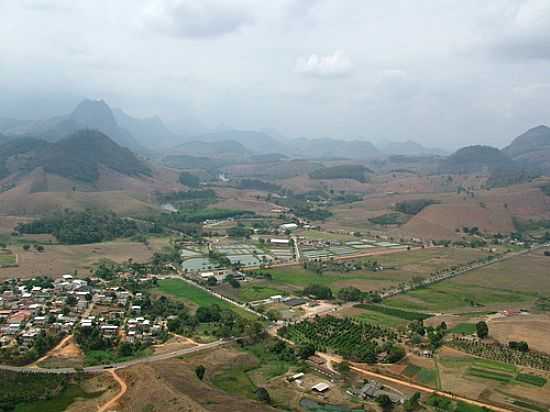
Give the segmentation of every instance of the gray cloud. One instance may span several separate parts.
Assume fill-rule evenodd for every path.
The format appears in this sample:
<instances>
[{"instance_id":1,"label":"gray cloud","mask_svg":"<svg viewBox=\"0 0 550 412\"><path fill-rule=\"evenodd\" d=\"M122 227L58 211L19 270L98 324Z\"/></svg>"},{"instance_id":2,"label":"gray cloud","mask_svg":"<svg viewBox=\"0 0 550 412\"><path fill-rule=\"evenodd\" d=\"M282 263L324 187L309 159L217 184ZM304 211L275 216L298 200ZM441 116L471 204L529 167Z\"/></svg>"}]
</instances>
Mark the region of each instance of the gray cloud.
<instances>
[{"instance_id":1,"label":"gray cloud","mask_svg":"<svg viewBox=\"0 0 550 412\"><path fill-rule=\"evenodd\" d=\"M547 0L418 0L411 3L397 0L269 0L115 0L34 0L16 1L0 0L0 91L0 115L33 119L68 112L81 97L102 98L136 116L158 115L184 130L187 119L195 116L210 128L222 123L234 128L255 129L275 128L290 136L353 138L361 137L371 140L417 140L427 145L452 147L476 143L503 145L529 127L550 122L549 70L550 4Z\"/></svg>"},{"instance_id":2,"label":"gray cloud","mask_svg":"<svg viewBox=\"0 0 550 412\"><path fill-rule=\"evenodd\" d=\"M231 5L222 1L204 0L200 1L180 0L159 0L149 3L143 11L143 17L145 24L159 31L178 36L194 38L207 37L214 37L237 31L245 25L251 23L252 19L245 7L241 5Z\"/></svg>"}]
</instances>

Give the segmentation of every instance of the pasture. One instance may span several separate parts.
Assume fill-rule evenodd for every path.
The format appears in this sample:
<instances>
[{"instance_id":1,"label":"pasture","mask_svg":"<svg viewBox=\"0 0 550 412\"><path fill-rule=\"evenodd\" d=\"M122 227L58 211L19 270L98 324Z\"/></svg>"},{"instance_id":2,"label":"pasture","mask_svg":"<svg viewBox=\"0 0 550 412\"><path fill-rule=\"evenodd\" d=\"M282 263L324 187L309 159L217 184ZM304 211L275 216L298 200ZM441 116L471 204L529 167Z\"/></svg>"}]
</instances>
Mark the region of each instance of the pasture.
<instances>
[{"instance_id":1,"label":"pasture","mask_svg":"<svg viewBox=\"0 0 550 412\"><path fill-rule=\"evenodd\" d=\"M175 298L177 300L193 308L204 306L217 305L224 309L232 310L241 316L248 319L255 318L255 316L249 312L232 304L217 298L207 292L184 281L179 279L163 279L158 282L158 288L155 290L156 294L160 294Z\"/></svg>"},{"instance_id":2,"label":"pasture","mask_svg":"<svg viewBox=\"0 0 550 412\"><path fill-rule=\"evenodd\" d=\"M463 285L450 280L435 284L429 287L418 289L386 299L385 304L389 306L406 309L417 310L424 310L436 312L441 312L474 310L478 311L482 308L486 309L507 308L528 305L533 303L536 298L534 294L521 293L515 291L496 288L482 287L475 285Z\"/></svg>"}]
</instances>

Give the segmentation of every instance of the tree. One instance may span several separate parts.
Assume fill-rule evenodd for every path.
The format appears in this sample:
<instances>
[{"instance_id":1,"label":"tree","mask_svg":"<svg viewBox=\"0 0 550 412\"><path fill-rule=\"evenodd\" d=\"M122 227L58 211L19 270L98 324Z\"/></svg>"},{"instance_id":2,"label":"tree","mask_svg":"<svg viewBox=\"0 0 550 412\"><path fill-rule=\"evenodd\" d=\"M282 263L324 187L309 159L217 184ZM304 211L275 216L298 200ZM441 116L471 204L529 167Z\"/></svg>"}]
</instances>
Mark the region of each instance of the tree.
<instances>
[{"instance_id":1,"label":"tree","mask_svg":"<svg viewBox=\"0 0 550 412\"><path fill-rule=\"evenodd\" d=\"M347 287L339 290L337 294L338 299L348 302L357 301L361 300L362 294L361 290L357 288L353 287Z\"/></svg>"},{"instance_id":2,"label":"tree","mask_svg":"<svg viewBox=\"0 0 550 412\"><path fill-rule=\"evenodd\" d=\"M387 361L390 363L394 363L399 361L403 358L404 358L406 354L405 350L401 346L393 345L390 349L388 354Z\"/></svg>"},{"instance_id":3,"label":"tree","mask_svg":"<svg viewBox=\"0 0 550 412\"><path fill-rule=\"evenodd\" d=\"M202 365L200 365L195 368L195 373L198 378L198 379L202 381L204 377L206 370L206 368Z\"/></svg>"},{"instance_id":4,"label":"tree","mask_svg":"<svg viewBox=\"0 0 550 412\"><path fill-rule=\"evenodd\" d=\"M21 247L23 247L23 250L28 251L30 249L30 245L29 244L25 244Z\"/></svg>"},{"instance_id":5,"label":"tree","mask_svg":"<svg viewBox=\"0 0 550 412\"><path fill-rule=\"evenodd\" d=\"M489 329L487 324L485 321L481 321L476 324L476 330L477 336L481 339L483 339L487 337L489 333Z\"/></svg>"},{"instance_id":6,"label":"tree","mask_svg":"<svg viewBox=\"0 0 550 412\"><path fill-rule=\"evenodd\" d=\"M213 286L217 285L217 279L213 276L209 276L207 279L207 285L209 286Z\"/></svg>"},{"instance_id":7,"label":"tree","mask_svg":"<svg viewBox=\"0 0 550 412\"><path fill-rule=\"evenodd\" d=\"M325 286L320 285L316 284L314 284L307 287L303 290L304 295L311 296L312 296L318 299L324 299L329 300L333 298L333 295L331 289Z\"/></svg>"},{"instance_id":8,"label":"tree","mask_svg":"<svg viewBox=\"0 0 550 412\"><path fill-rule=\"evenodd\" d=\"M133 347L130 343L126 342L122 342L124 343L121 343L118 349L118 352L120 356L124 357L128 357L132 355L133 353Z\"/></svg>"},{"instance_id":9,"label":"tree","mask_svg":"<svg viewBox=\"0 0 550 412\"><path fill-rule=\"evenodd\" d=\"M271 399L269 394L267 390L265 388L261 387L258 387L256 391L256 396L259 401L269 404L271 403Z\"/></svg>"},{"instance_id":10,"label":"tree","mask_svg":"<svg viewBox=\"0 0 550 412\"><path fill-rule=\"evenodd\" d=\"M299 357L303 359L307 359L311 356L315 354L315 349L314 345L310 344L306 344L304 345L300 345L297 353Z\"/></svg>"},{"instance_id":11,"label":"tree","mask_svg":"<svg viewBox=\"0 0 550 412\"><path fill-rule=\"evenodd\" d=\"M405 401L403 407L406 412L411 412L419 408L419 401L421 396L419 392L415 392L410 398Z\"/></svg>"},{"instance_id":12,"label":"tree","mask_svg":"<svg viewBox=\"0 0 550 412\"><path fill-rule=\"evenodd\" d=\"M350 367L348 362L344 361L337 364L336 365L336 370L342 374L345 374L349 372L350 371Z\"/></svg>"},{"instance_id":13,"label":"tree","mask_svg":"<svg viewBox=\"0 0 550 412\"><path fill-rule=\"evenodd\" d=\"M381 408L385 411L390 411L393 407L393 403L389 397L388 395L384 394L376 397L376 401Z\"/></svg>"}]
</instances>

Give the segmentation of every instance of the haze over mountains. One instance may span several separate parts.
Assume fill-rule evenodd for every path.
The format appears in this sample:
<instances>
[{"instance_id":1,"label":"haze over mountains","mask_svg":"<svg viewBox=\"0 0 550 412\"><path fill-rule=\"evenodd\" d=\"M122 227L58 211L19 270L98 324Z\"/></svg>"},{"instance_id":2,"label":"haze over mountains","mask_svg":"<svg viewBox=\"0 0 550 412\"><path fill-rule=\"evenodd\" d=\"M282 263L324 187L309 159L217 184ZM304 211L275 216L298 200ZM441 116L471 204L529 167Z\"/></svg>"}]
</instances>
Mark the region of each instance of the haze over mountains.
<instances>
[{"instance_id":1,"label":"haze over mountains","mask_svg":"<svg viewBox=\"0 0 550 412\"><path fill-rule=\"evenodd\" d=\"M119 108L113 109L103 100L84 99L71 113L37 121L32 121L7 118L0 118L0 132L9 136L32 137L50 141L55 141L83 128L87 128L99 130L121 145L142 153L157 152L179 146L180 152L184 143L188 145L188 154L195 155L232 153L236 152L242 155L255 154L278 153L293 157L316 158L332 158L367 159L378 158L393 154L408 155L433 154L442 154L441 150L426 148L416 142L390 143L380 148L363 139L341 140L329 138L316 139L296 138L285 138L274 130L264 131L242 130L223 128L200 134L179 134L169 129L159 117L137 118L131 116ZM211 148L199 147L198 142L211 144Z\"/></svg>"},{"instance_id":2,"label":"haze over mountains","mask_svg":"<svg viewBox=\"0 0 550 412\"><path fill-rule=\"evenodd\" d=\"M120 109L112 109L102 100L84 99L71 113L39 121L29 121L5 118L0 120L0 148L0 165L2 177L29 172L36 168L68 178L91 182L97 180L99 165L129 176L150 175L151 169L132 153L166 159L166 165L182 167L192 163L200 165L209 164L213 167L219 167L230 162L274 162L292 158L312 159L366 161L385 159L393 155L409 157L431 156L439 165L436 173L487 173L506 177L505 182L521 180L528 176L550 171L550 127L539 126L529 130L517 138L502 150L482 145L465 147L446 158L441 150L427 148L413 141L388 142L378 147L366 140L358 139L353 140L286 138L275 131L248 131L222 128L197 135L179 135L168 128L159 117L134 118Z\"/></svg>"}]
</instances>

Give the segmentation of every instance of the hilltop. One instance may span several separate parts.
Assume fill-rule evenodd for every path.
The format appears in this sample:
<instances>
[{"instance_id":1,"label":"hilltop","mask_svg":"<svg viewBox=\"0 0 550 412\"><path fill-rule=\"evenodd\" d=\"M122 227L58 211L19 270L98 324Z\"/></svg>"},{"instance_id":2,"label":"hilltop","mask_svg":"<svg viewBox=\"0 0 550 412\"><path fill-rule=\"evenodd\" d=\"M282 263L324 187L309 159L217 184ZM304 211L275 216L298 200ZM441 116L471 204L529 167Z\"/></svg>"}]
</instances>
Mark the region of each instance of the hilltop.
<instances>
[{"instance_id":1,"label":"hilltop","mask_svg":"<svg viewBox=\"0 0 550 412\"><path fill-rule=\"evenodd\" d=\"M114 142L106 135L96 130L81 130L57 142L52 143L37 139L29 138L17 139L0 146L0 167L3 177L8 173L15 173L19 174L31 172L37 168L42 168L45 172L63 177L92 183L97 181L100 167L104 167L129 176L150 175L152 170L135 156L129 149L122 147Z\"/></svg>"},{"instance_id":2,"label":"hilltop","mask_svg":"<svg viewBox=\"0 0 550 412\"><path fill-rule=\"evenodd\" d=\"M502 151L513 159L526 165L531 168L535 168L544 173L550 173L550 128L546 126L542 125L530 129L521 135L515 138L510 145L504 148Z\"/></svg>"}]
</instances>

